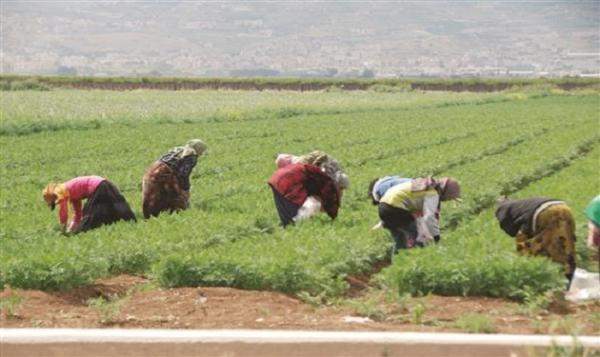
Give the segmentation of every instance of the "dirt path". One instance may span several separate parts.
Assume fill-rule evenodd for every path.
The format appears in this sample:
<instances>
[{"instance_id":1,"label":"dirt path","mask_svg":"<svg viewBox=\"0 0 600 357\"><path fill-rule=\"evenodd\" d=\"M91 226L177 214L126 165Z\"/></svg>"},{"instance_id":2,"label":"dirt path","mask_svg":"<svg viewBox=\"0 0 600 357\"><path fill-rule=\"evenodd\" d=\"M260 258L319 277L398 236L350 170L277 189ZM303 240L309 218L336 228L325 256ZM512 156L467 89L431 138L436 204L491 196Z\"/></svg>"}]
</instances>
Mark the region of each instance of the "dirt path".
<instances>
[{"instance_id":1,"label":"dirt path","mask_svg":"<svg viewBox=\"0 0 600 357\"><path fill-rule=\"evenodd\" d=\"M215 328L391 331L462 331L510 333L597 334L600 329L600 302L577 305L568 303L545 310L534 311L523 305L501 299L429 296L421 298L392 299L381 292L372 293L349 300L330 306L315 306L281 293L209 287L165 289L156 288L144 278L124 275L100 280L96 284L66 292L49 292L5 289L0 294L3 304L1 327L87 327L211 329ZM490 323L478 322L476 318L456 323L467 314L487 315ZM357 322L359 315L372 317L365 322Z\"/></svg>"}]
</instances>

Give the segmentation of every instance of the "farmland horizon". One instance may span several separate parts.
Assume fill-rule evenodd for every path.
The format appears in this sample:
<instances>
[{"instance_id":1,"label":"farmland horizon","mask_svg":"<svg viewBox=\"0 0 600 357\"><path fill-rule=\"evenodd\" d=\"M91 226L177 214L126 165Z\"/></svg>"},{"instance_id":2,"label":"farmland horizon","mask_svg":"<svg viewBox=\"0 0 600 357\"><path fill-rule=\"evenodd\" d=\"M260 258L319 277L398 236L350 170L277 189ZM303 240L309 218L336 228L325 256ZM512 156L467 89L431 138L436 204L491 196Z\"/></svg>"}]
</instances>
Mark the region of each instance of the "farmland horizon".
<instances>
[{"instance_id":1,"label":"farmland horizon","mask_svg":"<svg viewBox=\"0 0 600 357\"><path fill-rule=\"evenodd\" d=\"M524 339L573 338L573 346L540 346L540 353L586 355L599 345L585 345L600 332L600 302L586 283L598 280L600 265L595 208L600 190L600 1L470 1L235 1L213 2L150 0L0 0L0 341L7 331L46 333L50 341L63 328L159 329L194 330L252 329L389 331L389 335L433 333L509 334L519 348L534 352ZM100 353L118 352L105 339L98 344ZM473 356L462 346L458 354L430 345L445 355ZM294 355L312 355L310 349L298 347ZM248 344L243 355L258 355ZM389 346L382 346L381 355L390 355ZM349 339L345 346L359 352Z\"/></svg>"}]
</instances>

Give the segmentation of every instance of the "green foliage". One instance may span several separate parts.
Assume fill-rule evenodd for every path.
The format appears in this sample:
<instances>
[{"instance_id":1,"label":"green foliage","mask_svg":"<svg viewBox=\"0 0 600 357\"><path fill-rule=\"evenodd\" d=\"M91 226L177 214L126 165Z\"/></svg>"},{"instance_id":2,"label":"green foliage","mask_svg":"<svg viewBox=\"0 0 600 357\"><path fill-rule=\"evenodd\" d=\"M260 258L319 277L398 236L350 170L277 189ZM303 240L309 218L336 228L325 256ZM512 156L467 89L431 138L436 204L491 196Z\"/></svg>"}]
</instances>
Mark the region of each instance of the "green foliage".
<instances>
[{"instance_id":1,"label":"green foliage","mask_svg":"<svg viewBox=\"0 0 600 357\"><path fill-rule=\"evenodd\" d=\"M113 296L109 298L102 296L95 298L91 299L87 302L88 306L94 309L98 312L99 318L99 322L102 324L111 324L115 323L120 313L123 304L128 300L128 296L121 298L117 296Z\"/></svg>"},{"instance_id":2,"label":"green foliage","mask_svg":"<svg viewBox=\"0 0 600 357\"><path fill-rule=\"evenodd\" d=\"M4 313L7 318L12 318L17 316L16 311L21 303L23 299L22 297L14 292L11 292L8 296L4 296L0 298L0 310Z\"/></svg>"},{"instance_id":3,"label":"green foliage","mask_svg":"<svg viewBox=\"0 0 600 357\"><path fill-rule=\"evenodd\" d=\"M566 305L566 300L565 300L563 291L559 290L549 290L543 293L537 293L533 292L528 289L524 289L524 303L522 309L525 313L532 316L537 315L541 313L546 312L552 303Z\"/></svg>"},{"instance_id":4,"label":"green foliage","mask_svg":"<svg viewBox=\"0 0 600 357\"><path fill-rule=\"evenodd\" d=\"M365 299L348 300L347 303L355 312L359 316L367 317L374 321L384 321L387 316L386 311L380 306L380 302L377 296L376 296Z\"/></svg>"},{"instance_id":5,"label":"green foliage","mask_svg":"<svg viewBox=\"0 0 600 357\"><path fill-rule=\"evenodd\" d=\"M422 324L423 322L423 318L426 311L426 307L423 303L419 303L414 306L413 306L411 310L412 316L412 323L418 325Z\"/></svg>"},{"instance_id":6,"label":"green foliage","mask_svg":"<svg viewBox=\"0 0 600 357\"><path fill-rule=\"evenodd\" d=\"M477 216L472 216L442 241L440 245L425 249L403 252L397 256L392 267L384 270L379 278L386 284L398 288L401 293L410 293L414 295L433 293L445 295L479 295L505 297L532 301L545 292L564 288L566 283L560 266L543 257L537 258L519 256L513 253L515 243L498 228L492 209L485 210ZM568 167L557 174L543 174L539 180L517 193L519 197L543 196L558 197L564 200L573 207L576 217L583 220L583 208L599 188L593 179L600 152L600 147L589 145L593 148L570 158ZM587 265L587 261L579 261L578 265ZM465 208L459 208L457 213L461 214ZM481 207L490 207L491 201ZM500 163L496 162L496 168L501 168Z\"/></svg>"},{"instance_id":7,"label":"green foliage","mask_svg":"<svg viewBox=\"0 0 600 357\"><path fill-rule=\"evenodd\" d=\"M456 327L460 328L460 329L470 333L493 333L497 331L492 320L487 316L483 314L474 313L470 313L460 317L456 322Z\"/></svg>"},{"instance_id":8,"label":"green foliage","mask_svg":"<svg viewBox=\"0 0 600 357\"><path fill-rule=\"evenodd\" d=\"M373 177L393 173L414 176L421 174L454 175L463 183L463 205L443 204L443 244L399 254L378 279L402 292L483 295L524 298L524 288L539 293L565 285L559 267L544 258L516 257L512 241L499 231L490 208L500 192L520 193L538 184L542 193L572 200L576 213L599 189L589 181L596 174L577 163L597 159L597 94L553 94L547 97L515 93L498 94L353 91L338 92L144 91L121 92L58 90L7 92L2 95L0 179L0 283L14 287L56 290L87 284L100 277L123 273L144 274L166 287L203 285L275 290L325 300L344 294L348 287L346 276L366 273L388 256L392 242L385 232L369 230L378 219L376 211L364 197L365 188ZM101 174L116 184L139 216L141 176L148 165L172 146L180 145L192 137L202 137L209 144L209 154L201 159L192 176L191 209L183 212L133 223L120 223L74 236L62 236L56 229L56 214L46 208L39 193L48 181L63 181L78 175ZM279 228L271 192L265 182L274 170L274 157L278 152L303 153L316 148L332 153L344 166L353 182L344 195L339 217L333 222L323 215L284 230ZM550 180L568 171L561 182ZM579 178L578 185L559 184ZM571 193L563 187L576 187Z\"/></svg>"},{"instance_id":9,"label":"green foliage","mask_svg":"<svg viewBox=\"0 0 600 357\"><path fill-rule=\"evenodd\" d=\"M396 264L386 272L388 281L395 281L400 292L415 295L421 295L432 293L443 295L508 297L518 299L525 298L521 287L529 287L539 293L562 286L564 282L558 268L545 259L520 257L510 253L496 254L475 250L461 252L453 247L442 246L433 248L410 252L403 259L400 255L397 260L403 260L403 264Z\"/></svg>"},{"instance_id":10,"label":"green foliage","mask_svg":"<svg viewBox=\"0 0 600 357\"><path fill-rule=\"evenodd\" d=\"M66 290L79 286L91 283L95 278L100 277L106 274L105 266L100 262L91 262L83 261L75 257L67 257L59 254L51 255L42 253L37 255L35 259L27 259L13 260L2 264L3 283L10 286L26 289L57 290Z\"/></svg>"},{"instance_id":11,"label":"green foliage","mask_svg":"<svg viewBox=\"0 0 600 357\"><path fill-rule=\"evenodd\" d=\"M573 336L573 341L571 346L563 346L553 343L550 347L546 348L532 349L528 354L529 357L593 357L598 355L597 349L591 348L585 348L578 340L576 336Z\"/></svg>"}]
</instances>

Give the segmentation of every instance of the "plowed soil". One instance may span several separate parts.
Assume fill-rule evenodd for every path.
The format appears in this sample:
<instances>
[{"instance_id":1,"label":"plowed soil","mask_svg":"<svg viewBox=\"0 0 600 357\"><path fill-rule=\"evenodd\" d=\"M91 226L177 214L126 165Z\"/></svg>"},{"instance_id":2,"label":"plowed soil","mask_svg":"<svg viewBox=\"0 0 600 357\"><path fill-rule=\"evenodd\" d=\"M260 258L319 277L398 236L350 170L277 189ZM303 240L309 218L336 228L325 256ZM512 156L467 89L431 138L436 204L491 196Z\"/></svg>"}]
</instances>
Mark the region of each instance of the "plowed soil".
<instances>
[{"instance_id":1,"label":"plowed soil","mask_svg":"<svg viewBox=\"0 0 600 357\"><path fill-rule=\"evenodd\" d=\"M395 331L464 331L455 322L462 316L469 313L486 314L492 322L493 332L506 333L557 333L600 334L600 301L577 305L565 302L551 306L548 310L528 310L525 305L501 299L488 298L431 296L392 301L384 293L365 290L360 295L355 288L352 292L352 299L342 301L330 306L322 305L314 306L294 297L275 292L206 287L165 289L156 288L147 280L140 277L123 275L99 281L95 284L65 292L46 292L31 290L6 289L0 293L3 303L1 327L67 327L76 328L109 327L132 328L188 328L192 329L223 328L293 329ZM349 322L362 314L373 317L366 322Z\"/></svg>"}]
</instances>

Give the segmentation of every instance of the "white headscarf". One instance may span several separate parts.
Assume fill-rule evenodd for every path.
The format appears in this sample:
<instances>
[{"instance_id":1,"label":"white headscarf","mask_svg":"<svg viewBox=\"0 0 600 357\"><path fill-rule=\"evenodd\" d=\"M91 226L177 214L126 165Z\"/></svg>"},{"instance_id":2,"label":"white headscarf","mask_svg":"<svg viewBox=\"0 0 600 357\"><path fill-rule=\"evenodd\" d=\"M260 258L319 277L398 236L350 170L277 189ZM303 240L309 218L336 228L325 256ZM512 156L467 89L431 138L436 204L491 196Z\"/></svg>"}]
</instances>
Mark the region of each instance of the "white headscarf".
<instances>
[{"instance_id":1,"label":"white headscarf","mask_svg":"<svg viewBox=\"0 0 600 357\"><path fill-rule=\"evenodd\" d=\"M200 156L206 151L207 147L207 146L202 140L198 139L192 139L184 146L178 156L179 158L183 158L188 156L191 155L195 155Z\"/></svg>"}]
</instances>

